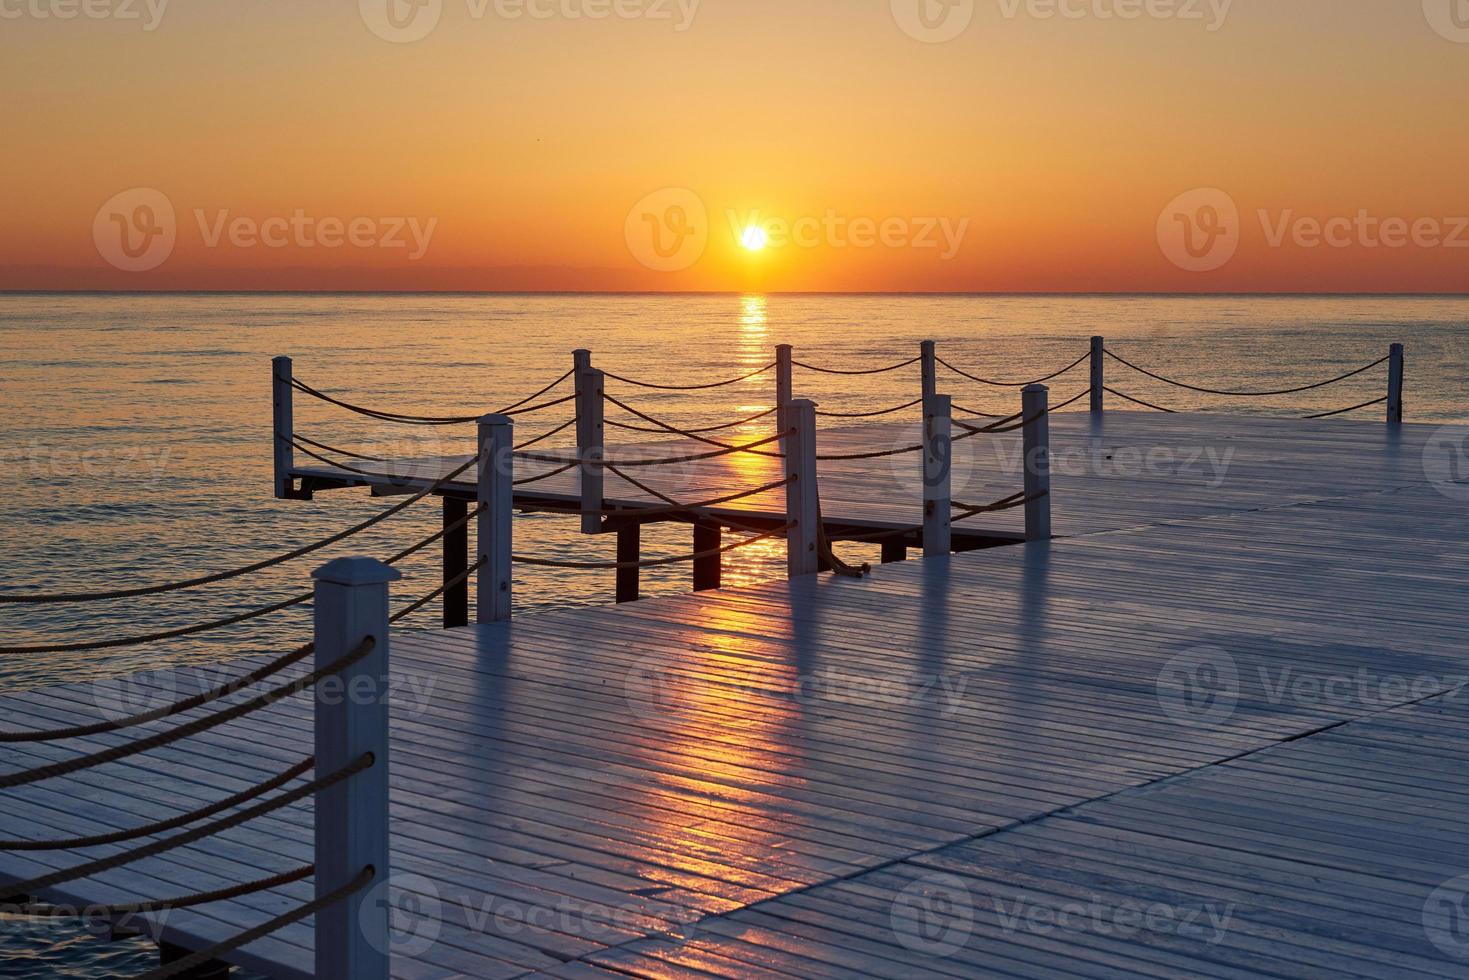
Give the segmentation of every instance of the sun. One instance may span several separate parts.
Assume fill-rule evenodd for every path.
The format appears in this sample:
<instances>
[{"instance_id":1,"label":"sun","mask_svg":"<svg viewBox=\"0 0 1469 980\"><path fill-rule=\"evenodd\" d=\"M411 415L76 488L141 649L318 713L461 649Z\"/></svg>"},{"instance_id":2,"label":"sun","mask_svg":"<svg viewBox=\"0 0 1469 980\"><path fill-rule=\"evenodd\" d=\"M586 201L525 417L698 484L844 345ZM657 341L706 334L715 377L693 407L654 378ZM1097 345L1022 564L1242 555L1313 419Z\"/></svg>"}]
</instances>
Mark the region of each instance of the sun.
<instances>
[{"instance_id":1,"label":"sun","mask_svg":"<svg viewBox=\"0 0 1469 980\"><path fill-rule=\"evenodd\" d=\"M768 236L765 230L757 226L750 226L742 233L741 242L744 248L751 251L762 251L768 243Z\"/></svg>"}]
</instances>

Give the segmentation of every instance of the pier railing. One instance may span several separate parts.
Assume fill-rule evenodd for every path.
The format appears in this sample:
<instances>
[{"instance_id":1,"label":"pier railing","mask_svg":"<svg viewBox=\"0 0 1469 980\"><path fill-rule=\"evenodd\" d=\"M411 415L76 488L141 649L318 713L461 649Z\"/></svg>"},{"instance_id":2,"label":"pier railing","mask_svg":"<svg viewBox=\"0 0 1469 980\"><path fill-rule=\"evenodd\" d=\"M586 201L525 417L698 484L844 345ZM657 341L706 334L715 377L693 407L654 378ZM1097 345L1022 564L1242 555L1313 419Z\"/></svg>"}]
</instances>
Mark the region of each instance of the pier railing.
<instances>
[{"instance_id":1,"label":"pier railing","mask_svg":"<svg viewBox=\"0 0 1469 980\"><path fill-rule=\"evenodd\" d=\"M216 836L305 800L314 799L314 862L254 880L192 894L85 906L87 919L108 921L124 932L136 918L217 904L314 878L314 897L226 939L192 951L160 946L163 964L143 976L147 980L193 975L242 947L315 915L315 975L386 980L389 974L388 902L367 900L389 881L388 802L389 651L391 623L412 613L421 601L390 617L387 588L401 573L378 560L337 559L314 571L315 636L311 642L208 690L132 716L50 731L0 731L0 744L37 746L127 731L208 708L210 712L105 749L77 752L62 759L0 774L0 791L38 784L126 760L136 767L144 754L182 742L306 693L313 698L314 726L313 753L262 782L198 808L146 824L71 838L0 840L0 850L31 852L84 851L124 844L125 848L0 888L7 899L0 911L31 917L76 916L78 908L44 901L44 892L192 845L206 847ZM87 597L61 596L6 597L6 601L77 602ZM296 667L311 657L315 668L304 674ZM198 580L173 584L172 588L193 588Z\"/></svg>"},{"instance_id":2,"label":"pier railing","mask_svg":"<svg viewBox=\"0 0 1469 980\"><path fill-rule=\"evenodd\" d=\"M843 528L839 541L881 543L884 561L899 560L914 541L929 555L952 551L954 522L1011 508L1024 508L1024 540L1050 538L1049 415L1083 402L1096 417L1105 412L1107 395L1133 406L1169 413L1177 410L1130 394L1109 377L1109 366L1199 394L1234 399L1277 397L1326 389L1387 366L1387 394L1354 406L1305 416L1325 419L1384 404L1391 423L1402 421L1403 348L1395 344L1385 357L1327 379L1271 389L1231 389L1183 381L1142 366L1096 337L1076 357L1036 377L1008 379L984 375L944 355L935 341L922 342L913 356L873 365L834 365L797 357L792 345L777 346L772 361L732 376L680 384L643 379L596 366L590 350L573 351L569 371L491 415L424 415L358 405L295 379L289 357L273 361L276 495L283 497L310 496L312 479L294 477L297 450L337 472L355 475L381 489L393 462L316 440L296 430L295 392L384 423L438 427L477 424L479 457L499 461L480 466L473 500L479 541L476 562L466 560L468 504L461 485L444 493L444 626L468 623L467 575L478 574L477 622L493 622L510 616L511 570L515 564L616 573L618 601L637 599L642 569L677 563L691 564L695 590L719 586L723 554L778 535L786 539L788 572L793 576L824 570L861 574L836 556L822 519L817 464L860 463L910 455L922 486L920 523L868 532ZM616 561L584 561L513 553L511 511L516 507L567 512L564 503L551 507L530 486L574 470L577 476L575 513L587 535L616 534ZM954 444L970 438L1019 432L1024 461L1024 486L1009 496L982 505L952 499ZM693 393L744 385L772 373L774 406L726 422L701 426L678 426L637 405L628 390ZM737 454L779 461L784 479L691 500L657 488L656 481L633 475L651 467L680 467ZM876 410L824 409L795 395L803 391L800 375L867 377L914 370L916 397ZM821 452L818 424L915 416L922 433L911 445L875 451ZM610 444L610 431L687 439L710 448L651 459L627 459ZM643 559L640 529L659 520L693 525L693 552L671 558ZM1020 411L1012 414L972 407L941 391L941 372L962 389L1020 392ZM728 505L783 488L787 497L782 524ZM772 436L738 445L726 435L773 417ZM547 427L517 443L516 423L544 411L557 413ZM1078 373L1085 383L1054 400L1050 388ZM574 434L575 445L559 451L535 447ZM747 537L727 546L720 537L726 529ZM609 480L644 496L609 493ZM426 481L409 479L404 488L418 488Z\"/></svg>"}]
</instances>

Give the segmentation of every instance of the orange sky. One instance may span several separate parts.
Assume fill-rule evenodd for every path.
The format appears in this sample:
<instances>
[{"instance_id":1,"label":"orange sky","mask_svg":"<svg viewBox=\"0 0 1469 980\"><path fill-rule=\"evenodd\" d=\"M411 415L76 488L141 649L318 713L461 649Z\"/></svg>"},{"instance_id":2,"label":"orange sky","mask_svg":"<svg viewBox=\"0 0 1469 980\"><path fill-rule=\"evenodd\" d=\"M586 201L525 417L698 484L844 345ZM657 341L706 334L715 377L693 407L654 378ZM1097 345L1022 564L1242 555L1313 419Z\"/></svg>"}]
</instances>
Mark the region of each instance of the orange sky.
<instances>
[{"instance_id":1,"label":"orange sky","mask_svg":"<svg viewBox=\"0 0 1469 980\"><path fill-rule=\"evenodd\" d=\"M1469 32L1428 0L978 0L930 1L926 28L912 0L470 0L199 3L129 0L124 16L57 18L67 0L0 0L0 122L5 234L0 241L0 289L292 289L1469 292L1469 155ZM777 238L758 253L738 241L751 223ZM1333 244L1315 243L1311 221L1331 221ZM1122 19L1129 8L1169 14Z\"/></svg>"}]
</instances>

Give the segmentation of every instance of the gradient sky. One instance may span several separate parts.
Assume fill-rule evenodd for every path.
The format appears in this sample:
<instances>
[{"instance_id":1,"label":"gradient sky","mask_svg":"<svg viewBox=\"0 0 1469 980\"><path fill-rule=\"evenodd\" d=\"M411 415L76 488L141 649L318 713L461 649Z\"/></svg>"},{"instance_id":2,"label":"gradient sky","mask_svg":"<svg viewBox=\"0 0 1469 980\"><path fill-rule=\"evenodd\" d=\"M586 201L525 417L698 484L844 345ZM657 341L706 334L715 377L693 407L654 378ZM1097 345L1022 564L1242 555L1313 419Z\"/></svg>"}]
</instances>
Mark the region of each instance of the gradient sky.
<instances>
[{"instance_id":1,"label":"gradient sky","mask_svg":"<svg viewBox=\"0 0 1469 980\"><path fill-rule=\"evenodd\" d=\"M676 0L667 0L672 20L535 18L473 17L476 0L444 0L439 26L416 43L388 43L369 30L356 0L170 3L151 32L147 0L129 0L142 20L36 17L55 0L0 0L0 159L4 172L0 288L267 288L294 289L1469 292L1469 197L1469 42L1435 29L1420 0L1234 0L1219 30L1208 30L1220 0L1198 0L1204 20L1097 18L1129 0L1069 0L1085 17L1043 19L1008 0L976 0L972 24L953 41L927 44L903 32L889 0L701 0L686 31ZM200 220L289 218L299 210L307 219L369 219L380 234L405 217L433 230L421 258L409 247L275 247L209 241ZM156 190L174 207L176 244L157 268L133 273L108 264L93 234L100 207L131 187ZM1207 272L1180 268L1160 245L1160 216L1177 196L1202 187L1222 190L1239 209L1237 254ZM665 272L639 262L634 204L666 187L691 190L707 210L707 249L687 268ZM1463 245L1370 246L1356 226L1338 247L1270 241L1258 212L1282 219L1395 218ZM740 228L754 212L761 220L832 216L889 224L891 242L842 247L824 229L813 243L750 251L739 245ZM909 245L928 218L966 231L957 251ZM578 10L598 0L554 0Z\"/></svg>"}]
</instances>

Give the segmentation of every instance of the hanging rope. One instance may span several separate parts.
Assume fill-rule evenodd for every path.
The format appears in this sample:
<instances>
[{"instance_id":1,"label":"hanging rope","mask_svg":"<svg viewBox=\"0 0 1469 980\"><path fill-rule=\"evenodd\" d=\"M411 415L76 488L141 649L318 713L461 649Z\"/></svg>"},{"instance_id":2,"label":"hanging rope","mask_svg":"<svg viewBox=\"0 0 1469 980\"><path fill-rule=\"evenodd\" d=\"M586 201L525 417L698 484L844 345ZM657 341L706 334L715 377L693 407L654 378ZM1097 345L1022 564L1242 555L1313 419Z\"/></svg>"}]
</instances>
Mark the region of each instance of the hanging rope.
<instances>
[{"instance_id":1,"label":"hanging rope","mask_svg":"<svg viewBox=\"0 0 1469 980\"><path fill-rule=\"evenodd\" d=\"M1332 417L1345 414L1366 408L1386 403L1389 397L1385 396L1377 399L1347 408L1323 413L1305 416L1304 419L1320 419Z\"/></svg>"},{"instance_id":2,"label":"hanging rope","mask_svg":"<svg viewBox=\"0 0 1469 980\"><path fill-rule=\"evenodd\" d=\"M736 453L752 453L752 451L779 441L792 434L794 430L775 435L743 445L729 446L713 452L657 459L617 460L616 465L624 467L640 467L686 463L716 458ZM575 460L567 461L563 457L532 453L516 453L517 457L533 461L567 464L566 469L580 465L584 462L588 465L607 466L610 461L601 459ZM761 455L774 457L781 455L774 453L757 453Z\"/></svg>"},{"instance_id":3,"label":"hanging rope","mask_svg":"<svg viewBox=\"0 0 1469 980\"><path fill-rule=\"evenodd\" d=\"M731 445L696 434L693 430L681 429L638 410L610 395L604 395L605 399L610 403L651 424L659 427L666 432L684 437L722 449L731 450L736 449ZM783 454L776 452L752 452L756 455L760 455L775 458L782 458Z\"/></svg>"},{"instance_id":4,"label":"hanging rope","mask_svg":"<svg viewBox=\"0 0 1469 980\"><path fill-rule=\"evenodd\" d=\"M440 426L463 424L476 421L479 416L418 416L374 410L338 399L293 378L291 383L295 389L320 400L360 415L391 423L409 425Z\"/></svg>"},{"instance_id":5,"label":"hanging rope","mask_svg":"<svg viewBox=\"0 0 1469 980\"><path fill-rule=\"evenodd\" d=\"M950 407L954 411L977 417L996 419L1003 417L993 413L988 413L975 410L955 404Z\"/></svg>"},{"instance_id":6,"label":"hanging rope","mask_svg":"<svg viewBox=\"0 0 1469 980\"><path fill-rule=\"evenodd\" d=\"M576 423L578 419L575 416L566 422L537 437L531 439L513 447L516 450L522 450L533 446L553 437Z\"/></svg>"},{"instance_id":7,"label":"hanging rope","mask_svg":"<svg viewBox=\"0 0 1469 980\"><path fill-rule=\"evenodd\" d=\"M312 598L313 593L308 592L283 601L214 621L143 635L111 639L60 644L49 644L34 646L0 647L0 655L22 655L64 652L77 652L130 647L179 638L228 627L305 603Z\"/></svg>"},{"instance_id":8,"label":"hanging rope","mask_svg":"<svg viewBox=\"0 0 1469 980\"><path fill-rule=\"evenodd\" d=\"M986 505L970 505L951 500L951 507L961 513L952 515L952 520L962 520L979 514L997 512L1018 508L1048 495L1048 491L1043 491L1036 494L1027 495L1022 491Z\"/></svg>"},{"instance_id":9,"label":"hanging rope","mask_svg":"<svg viewBox=\"0 0 1469 980\"><path fill-rule=\"evenodd\" d=\"M872 418L896 413L922 404L924 399L920 398L907 403L876 411L849 413L816 411L817 417L857 419L862 418Z\"/></svg>"},{"instance_id":10,"label":"hanging rope","mask_svg":"<svg viewBox=\"0 0 1469 980\"><path fill-rule=\"evenodd\" d=\"M605 377L640 388L670 391L693 391L706 390L729 386L765 374L776 366L776 362L771 362L763 367L742 376L718 382L694 385L664 385L645 382L603 371Z\"/></svg>"},{"instance_id":11,"label":"hanging rope","mask_svg":"<svg viewBox=\"0 0 1469 980\"><path fill-rule=\"evenodd\" d=\"M436 425L453 425L477 421L480 416L427 416L372 409L352 404L326 394L293 377L291 383L295 389L316 398L355 413L384 421L401 424ZM533 394L495 413L508 415L528 413L570 400L566 399L533 408L522 407L553 390L572 376L573 372L569 371Z\"/></svg>"},{"instance_id":12,"label":"hanging rope","mask_svg":"<svg viewBox=\"0 0 1469 980\"><path fill-rule=\"evenodd\" d=\"M579 510L578 513L590 513L605 517L632 517L643 518L673 514L692 513L728 503L757 496L787 486L795 479L790 477L761 486L693 503L684 503L676 500L622 472L613 465L608 465L607 470L634 486L665 502L668 506L647 508L626 508L591 510Z\"/></svg>"},{"instance_id":13,"label":"hanging rope","mask_svg":"<svg viewBox=\"0 0 1469 980\"><path fill-rule=\"evenodd\" d=\"M1246 397L1274 396L1298 393L1332 385L1362 374L1385 363L1390 359L1390 355L1354 370L1327 380L1297 387L1266 391L1231 390L1217 389L1198 386L1162 376L1139 366L1106 348L1106 355L1137 372L1164 383L1196 392L1223 396Z\"/></svg>"},{"instance_id":14,"label":"hanging rope","mask_svg":"<svg viewBox=\"0 0 1469 980\"><path fill-rule=\"evenodd\" d=\"M335 785L374 765L373 753L368 752L329 776L315 779L272 799L264 801L226 817L206 823L180 834L21 882L5 886L13 894L30 895L62 883L92 876L179 848L268 814Z\"/></svg>"},{"instance_id":15,"label":"hanging rope","mask_svg":"<svg viewBox=\"0 0 1469 980\"><path fill-rule=\"evenodd\" d=\"M793 360L792 365L823 374L849 376L865 376L886 373L902 369L919 362L922 358L916 357L899 363L879 368L860 370L848 370L828 368L800 361Z\"/></svg>"},{"instance_id":16,"label":"hanging rope","mask_svg":"<svg viewBox=\"0 0 1469 980\"><path fill-rule=\"evenodd\" d=\"M311 688L324 677L337 674L366 656L375 647L375 640L368 636L355 648L334 662L249 700L180 726L160 732L140 740L63 761L0 776L0 789L9 789L68 774L125 758L179 741L266 707Z\"/></svg>"},{"instance_id":17,"label":"hanging rope","mask_svg":"<svg viewBox=\"0 0 1469 980\"><path fill-rule=\"evenodd\" d=\"M390 617L389 622L394 624L405 618L439 597L450 589L464 582L484 565L485 561L481 560L475 562L462 572Z\"/></svg>"},{"instance_id":18,"label":"hanging rope","mask_svg":"<svg viewBox=\"0 0 1469 980\"><path fill-rule=\"evenodd\" d=\"M777 413L778 408L771 408L742 419L717 425L679 430L684 433L694 434L705 433L724 430L753 422ZM637 426L612 420L604 420L605 424L622 430L661 435L668 431L666 428L649 428Z\"/></svg>"},{"instance_id":19,"label":"hanging rope","mask_svg":"<svg viewBox=\"0 0 1469 980\"><path fill-rule=\"evenodd\" d=\"M46 917L75 917L83 913L89 918L116 917L192 907L235 898L268 890L305 879L315 873L315 865L307 865L269 877L210 891L169 899L98 905L89 905L82 909L53 905L49 903L34 903L0 906L0 913Z\"/></svg>"},{"instance_id":20,"label":"hanging rope","mask_svg":"<svg viewBox=\"0 0 1469 980\"><path fill-rule=\"evenodd\" d=\"M314 643L308 643L248 673L235 678L212 689L168 705L121 719L46 731L0 733L0 744L7 744L56 741L117 731L174 716L224 698L255 684L300 661L314 652Z\"/></svg>"},{"instance_id":21,"label":"hanging rope","mask_svg":"<svg viewBox=\"0 0 1469 980\"><path fill-rule=\"evenodd\" d=\"M0 842L0 851L34 851L83 849L122 842L165 832L213 815L258 798L290 782L309 771L315 764L314 756L305 759L272 778L226 798L193 811L131 829L90 836L48 841L12 840Z\"/></svg>"},{"instance_id":22,"label":"hanging rope","mask_svg":"<svg viewBox=\"0 0 1469 980\"><path fill-rule=\"evenodd\" d=\"M958 368L941 357L935 357L937 362L956 374L980 384L994 387L1017 388L1045 382L1061 376L1069 372L1087 360L1091 356L1089 351L1064 368L1040 378L1026 381L1014 382L1008 382L982 378Z\"/></svg>"},{"instance_id":23,"label":"hanging rope","mask_svg":"<svg viewBox=\"0 0 1469 980\"><path fill-rule=\"evenodd\" d=\"M788 523L779 527L722 547L669 558L644 560L633 562L575 562L514 556L513 560L517 563L531 566L557 568L573 570L619 570L642 569L689 562L727 553L785 533L793 527L795 523Z\"/></svg>"},{"instance_id":24,"label":"hanging rope","mask_svg":"<svg viewBox=\"0 0 1469 980\"><path fill-rule=\"evenodd\" d=\"M1154 404L1134 397L1112 388L1112 387L1104 385L1104 391L1134 404L1168 414L1179 414L1176 410L1171 409Z\"/></svg>"},{"instance_id":25,"label":"hanging rope","mask_svg":"<svg viewBox=\"0 0 1469 980\"><path fill-rule=\"evenodd\" d=\"M108 600L161 594L232 579L297 559L337 543L387 520L430 495L438 492L452 480L475 465L479 459L475 456L421 492L350 528L307 546L239 568L167 584L93 593L79 593L48 595L0 595L0 603L54 603Z\"/></svg>"},{"instance_id":26,"label":"hanging rope","mask_svg":"<svg viewBox=\"0 0 1469 980\"><path fill-rule=\"evenodd\" d=\"M574 460L567 464L543 474L527 478L512 481L512 486L518 486L527 485L539 482L561 474L579 466L579 462Z\"/></svg>"},{"instance_id":27,"label":"hanging rope","mask_svg":"<svg viewBox=\"0 0 1469 980\"><path fill-rule=\"evenodd\" d=\"M137 980L170 980L296 922L309 917L362 889L373 879L376 870L369 864L353 880L328 894L306 903L296 909L273 918L240 934L212 945L140 976Z\"/></svg>"},{"instance_id":28,"label":"hanging rope","mask_svg":"<svg viewBox=\"0 0 1469 980\"><path fill-rule=\"evenodd\" d=\"M292 433L290 437L283 435L277 435L278 440L294 445L299 442L318 448L324 451L368 462L389 462L381 457L362 454L332 446L306 437L297 433Z\"/></svg>"}]
</instances>

